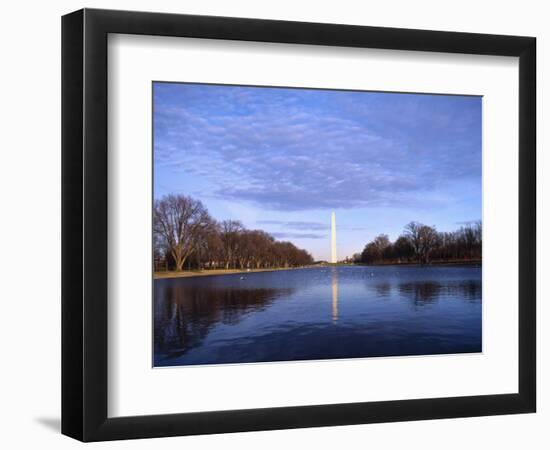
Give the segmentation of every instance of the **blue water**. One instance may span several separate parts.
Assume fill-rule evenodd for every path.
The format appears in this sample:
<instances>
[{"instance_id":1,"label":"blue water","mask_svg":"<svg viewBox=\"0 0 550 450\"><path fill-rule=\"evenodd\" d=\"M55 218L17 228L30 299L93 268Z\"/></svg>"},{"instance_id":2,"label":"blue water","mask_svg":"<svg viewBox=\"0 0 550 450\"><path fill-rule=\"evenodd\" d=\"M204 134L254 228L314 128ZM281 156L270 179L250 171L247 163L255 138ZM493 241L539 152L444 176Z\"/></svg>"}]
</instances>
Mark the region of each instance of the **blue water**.
<instances>
[{"instance_id":1,"label":"blue water","mask_svg":"<svg viewBox=\"0 0 550 450\"><path fill-rule=\"evenodd\" d=\"M243 275L229 275L154 280L154 366L163 366L304 360L481 352L482 337L481 268L472 266L340 266L257 273Z\"/></svg>"}]
</instances>

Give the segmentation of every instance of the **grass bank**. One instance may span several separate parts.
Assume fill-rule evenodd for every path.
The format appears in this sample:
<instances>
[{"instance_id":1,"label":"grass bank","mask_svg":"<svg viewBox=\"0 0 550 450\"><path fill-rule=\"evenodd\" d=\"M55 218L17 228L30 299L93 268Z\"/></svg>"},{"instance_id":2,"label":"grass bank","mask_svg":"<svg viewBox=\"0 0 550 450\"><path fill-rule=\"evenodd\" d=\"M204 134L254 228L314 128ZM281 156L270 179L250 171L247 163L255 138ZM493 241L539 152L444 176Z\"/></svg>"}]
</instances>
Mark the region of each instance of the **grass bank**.
<instances>
[{"instance_id":1,"label":"grass bank","mask_svg":"<svg viewBox=\"0 0 550 450\"><path fill-rule=\"evenodd\" d=\"M276 268L254 269L219 269L189 270L177 272L178 271L166 271L154 272L154 279L184 278L223 275L238 274L244 274L262 272L284 271L308 268L308 265L303 267Z\"/></svg>"}]
</instances>

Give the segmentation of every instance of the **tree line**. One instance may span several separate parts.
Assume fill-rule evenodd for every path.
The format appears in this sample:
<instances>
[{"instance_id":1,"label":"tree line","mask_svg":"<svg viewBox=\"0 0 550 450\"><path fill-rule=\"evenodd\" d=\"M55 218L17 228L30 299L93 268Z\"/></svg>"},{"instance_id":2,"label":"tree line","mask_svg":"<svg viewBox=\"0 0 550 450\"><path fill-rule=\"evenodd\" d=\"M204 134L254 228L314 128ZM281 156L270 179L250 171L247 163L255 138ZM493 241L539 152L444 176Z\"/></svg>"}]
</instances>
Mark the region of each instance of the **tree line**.
<instances>
[{"instance_id":1,"label":"tree line","mask_svg":"<svg viewBox=\"0 0 550 450\"><path fill-rule=\"evenodd\" d=\"M362 252L353 256L353 262L369 264L412 263L426 264L431 262L474 261L482 260L482 230L481 221L468 224L453 232L438 232L434 226L430 226L417 222L411 222L404 227L404 232L392 243L386 234L381 234L375 237L371 242L367 243Z\"/></svg>"},{"instance_id":2,"label":"tree line","mask_svg":"<svg viewBox=\"0 0 550 450\"><path fill-rule=\"evenodd\" d=\"M300 249L290 242L276 240L273 236L261 230L248 230L238 220L225 220L220 222L212 218L202 202L188 196L171 194L154 201L153 216L154 263L156 271L160 269L181 271L185 269L248 269L297 267L312 264L314 259L306 250Z\"/></svg>"}]
</instances>

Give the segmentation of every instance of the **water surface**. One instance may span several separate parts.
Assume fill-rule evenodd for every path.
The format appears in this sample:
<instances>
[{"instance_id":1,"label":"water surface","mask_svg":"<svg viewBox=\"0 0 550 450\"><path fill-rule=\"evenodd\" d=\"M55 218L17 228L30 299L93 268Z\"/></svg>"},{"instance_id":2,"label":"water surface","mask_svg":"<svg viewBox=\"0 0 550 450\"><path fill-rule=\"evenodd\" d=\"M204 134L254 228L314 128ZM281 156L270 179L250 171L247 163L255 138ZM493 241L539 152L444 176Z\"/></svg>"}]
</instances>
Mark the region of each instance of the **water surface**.
<instances>
[{"instance_id":1,"label":"water surface","mask_svg":"<svg viewBox=\"0 0 550 450\"><path fill-rule=\"evenodd\" d=\"M472 266L346 266L281 271L159 280L154 280L154 366L163 366L279 361L461 353L480 352L482 321L481 289L481 268Z\"/></svg>"}]
</instances>

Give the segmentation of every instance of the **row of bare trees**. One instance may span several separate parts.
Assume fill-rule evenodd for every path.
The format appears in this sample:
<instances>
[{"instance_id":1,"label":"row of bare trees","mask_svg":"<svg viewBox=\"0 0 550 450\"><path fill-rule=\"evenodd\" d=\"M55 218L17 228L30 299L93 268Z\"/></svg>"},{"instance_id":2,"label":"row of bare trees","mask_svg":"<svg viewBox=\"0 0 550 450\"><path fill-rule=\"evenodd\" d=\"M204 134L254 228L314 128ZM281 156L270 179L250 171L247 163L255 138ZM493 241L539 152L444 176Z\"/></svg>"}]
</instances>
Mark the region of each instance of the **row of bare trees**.
<instances>
[{"instance_id":1,"label":"row of bare trees","mask_svg":"<svg viewBox=\"0 0 550 450\"><path fill-rule=\"evenodd\" d=\"M161 268L180 271L185 268L212 269L250 269L303 266L313 263L313 257L306 251L289 242L276 241L274 237L263 231L246 229L240 221L233 220L215 221L200 201L184 195L168 195L154 202L153 220L155 271Z\"/></svg>"},{"instance_id":2,"label":"row of bare trees","mask_svg":"<svg viewBox=\"0 0 550 450\"><path fill-rule=\"evenodd\" d=\"M422 264L426 264L432 261L480 261L482 254L482 228L480 221L468 224L453 232L438 232L435 227L416 222L411 222L405 226L403 233L392 243L386 234L381 234L366 245L362 252L354 255L353 261L357 263L375 264L380 263L403 263L414 262Z\"/></svg>"}]
</instances>

